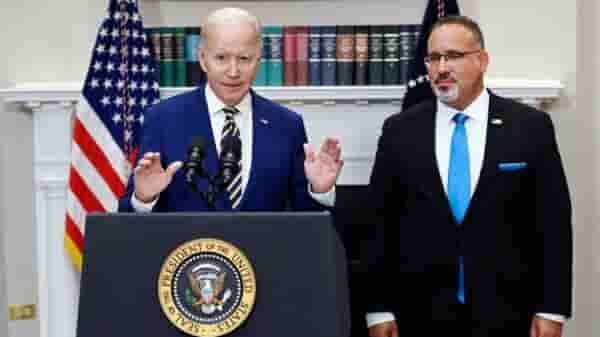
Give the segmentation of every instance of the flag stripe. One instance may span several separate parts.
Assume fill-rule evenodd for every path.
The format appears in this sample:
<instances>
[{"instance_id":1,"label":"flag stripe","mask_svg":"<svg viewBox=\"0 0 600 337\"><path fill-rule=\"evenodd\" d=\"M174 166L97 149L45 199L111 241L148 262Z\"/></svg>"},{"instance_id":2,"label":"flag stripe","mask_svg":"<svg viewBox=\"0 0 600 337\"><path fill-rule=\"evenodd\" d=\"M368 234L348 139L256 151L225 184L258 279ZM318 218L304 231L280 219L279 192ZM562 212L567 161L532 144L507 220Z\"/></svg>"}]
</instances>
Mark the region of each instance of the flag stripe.
<instances>
[{"instance_id":1,"label":"flag stripe","mask_svg":"<svg viewBox=\"0 0 600 337\"><path fill-rule=\"evenodd\" d=\"M78 250L82 251L83 249L84 241L83 236L81 232L68 213L66 216L66 232L73 243Z\"/></svg>"},{"instance_id":2,"label":"flag stripe","mask_svg":"<svg viewBox=\"0 0 600 337\"><path fill-rule=\"evenodd\" d=\"M114 193L114 189L111 189L110 182L103 178L102 171L108 168L97 169L99 168L92 166L92 163L88 159L94 158L87 151L83 151L79 148L78 143L72 143L72 149L73 155L72 164L73 168L78 172L82 179L89 186L94 186L93 192L95 196L102 205L104 209L109 210L115 209L117 205L116 202L120 196ZM122 188L124 191L124 186Z\"/></svg>"},{"instance_id":3,"label":"flag stripe","mask_svg":"<svg viewBox=\"0 0 600 337\"><path fill-rule=\"evenodd\" d=\"M106 212L106 210L98 200L94 194L83 180L77 171L71 165L70 175L69 186L76 196L80 201L86 212L98 211L101 212Z\"/></svg>"},{"instance_id":4,"label":"flag stripe","mask_svg":"<svg viewBox=\"0 0 600 337\"><path fill-rule=\"evenodd\" d=\"M68 196L67 195L68 201L67 216L69 216L73 223L78 226L80 233L84 234L84 226L86 214L85 210L82 206L79 200L73 191L69 191Z\"/></svg>"},{"instance_id":5,"label":"flag stripe","mask_svg":"<svg viewBox=\"0 0 600 337\"><path fill-rule=\"evenodd\" d=\"M105 154L105 158L110 158L110 163L112 163L114 168L123 168L127 167L128 163L127 159L117 143L115 142L114 138L99 117L92 110L84 97L78 107L78 111L77 115L78 119L83 125L90 135L92 135L99 147L101 147ZM115 170L124 186L128 178L129 170L117 169Z\"/></svg>"},{"instance_id":6,"label":"flag stripe","mask_svg":"<svg viewBox=\"0 0 600 337\"><path fill-rule=\"evenodd\" d=\"M118 174L116 173L109 160L105 155L101 148L97 145L93 138L87 131L79 119L76 118L74 128L74 140L84 152L87 158L95 168L97 171L91 169L84 172L96 172L100 174L114 195L114 197L119 198L125 190L125 185L121 180ZM84 156L79 155L75 155L72 157L81 159ZM100 181L103 179L99 179L95 181Z\"/></svg>"}]
</instances>

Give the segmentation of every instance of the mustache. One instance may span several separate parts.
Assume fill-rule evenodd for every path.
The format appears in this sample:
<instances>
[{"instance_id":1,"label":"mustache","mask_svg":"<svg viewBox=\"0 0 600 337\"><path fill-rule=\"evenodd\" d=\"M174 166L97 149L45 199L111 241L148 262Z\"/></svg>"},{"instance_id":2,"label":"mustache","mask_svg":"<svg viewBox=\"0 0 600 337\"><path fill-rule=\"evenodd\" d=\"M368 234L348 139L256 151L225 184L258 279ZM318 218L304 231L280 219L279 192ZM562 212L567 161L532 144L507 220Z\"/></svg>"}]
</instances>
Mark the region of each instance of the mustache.
<instances>
[{"instance_id":1,"label":"mustache","mask_svg":"<svg viewBox=\"0 0 600 337\"><path fill-rule=\"evenodd\" d=\"M449 73L440 73L436 76L434 77L433 82L436 84L440 81L450 80L455 81L457 81L456 80L452 74L448 72Z\"/></svg>"}]
</instances>

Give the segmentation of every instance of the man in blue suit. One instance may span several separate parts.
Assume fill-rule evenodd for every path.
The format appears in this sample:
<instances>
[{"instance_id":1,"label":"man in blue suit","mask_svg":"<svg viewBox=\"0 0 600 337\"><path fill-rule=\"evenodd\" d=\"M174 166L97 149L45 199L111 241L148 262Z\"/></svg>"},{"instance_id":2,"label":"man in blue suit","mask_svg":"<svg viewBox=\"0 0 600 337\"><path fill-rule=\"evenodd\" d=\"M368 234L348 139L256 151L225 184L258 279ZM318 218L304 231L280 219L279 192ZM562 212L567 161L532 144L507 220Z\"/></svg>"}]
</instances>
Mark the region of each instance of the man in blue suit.
<instances>
[{"instance_id":1,"label":"man in blue suit","mask_svg":"<svg viewBox=\"0 0 600 337\"><path fill-rule=\"evenodd\" d=\"M261 211L279 211L289 207L294 210L319 210L323 205L332 206L334 198L334 185L343 165L340 143L328 137L316 154L308 144L303 121L299 115L255 93L251 88L260 63L261 53L261 28L258 19L242 9L225 8L216 11L207 17L202 28L204 42L199 50L201 67L207 73L207 82L194 90L168 99L151 108L147 113L140 144L140 157L135 168L126 193L119 203L119 211L205 211L210 207L199 195L188 188L182 166L188 155L188 149L194 136L203 136L206 140L204 167L211 174L223 169L224 149L233 136L238 146L234 179L224 185L223 198L218 198L215 205L217 210ZM200 180L199 189L206 191L208 182Z\"/></svg>"}]
</instances>

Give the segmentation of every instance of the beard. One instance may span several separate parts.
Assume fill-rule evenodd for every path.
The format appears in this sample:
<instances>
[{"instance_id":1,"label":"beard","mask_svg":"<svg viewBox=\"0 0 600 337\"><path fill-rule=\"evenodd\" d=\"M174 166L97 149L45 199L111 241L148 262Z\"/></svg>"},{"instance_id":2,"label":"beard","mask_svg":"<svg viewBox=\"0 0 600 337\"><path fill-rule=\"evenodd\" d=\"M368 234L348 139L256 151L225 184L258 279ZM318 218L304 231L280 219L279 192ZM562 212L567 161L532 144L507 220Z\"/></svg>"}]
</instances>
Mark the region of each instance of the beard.
<instances>
[{"instance_id":1,"label":"beard","mask_svg":"<svg viewBox=\"0 0 600 337\"><path fill-rule=\"evenodd\" d=\"M449 87L448 87L444 90L440 90L436 85L432 86L433 88L434 93L441 102L446 103L450 103L458 99L459 95L459 89L458 85L455 84Z\"/></svg>"}]
</instances>

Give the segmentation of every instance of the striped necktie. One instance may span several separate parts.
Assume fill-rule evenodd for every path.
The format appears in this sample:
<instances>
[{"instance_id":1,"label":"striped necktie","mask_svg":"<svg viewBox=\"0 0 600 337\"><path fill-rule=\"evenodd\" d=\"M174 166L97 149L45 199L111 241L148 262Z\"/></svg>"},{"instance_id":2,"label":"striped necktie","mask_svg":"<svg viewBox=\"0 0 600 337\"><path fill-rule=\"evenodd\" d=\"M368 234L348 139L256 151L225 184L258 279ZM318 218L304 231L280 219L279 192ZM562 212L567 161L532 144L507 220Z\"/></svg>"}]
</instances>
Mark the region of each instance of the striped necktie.
<instances>
[{"instance_id":1,"label":"striped necktie","mask_svg":"<svg viewBox=\"0 0 600 337\"><path fill-rule=\"evenodd\" d=\"M455 126L451 142L449 167L448 176L448 197L451 209L458 225L461 226L469 205L471 188L469 155L466 128L464 124L468 117L466 114L458 113L453 118ZM464 257L459 255L458 262L458 285L457 298L461 303L465 303L464 266Z\"/></svg>"},{"instance_id":2,"label":"striped necktie","mask_svg":"<svg viewBox=\"0 0 600 337\"><path fill-rule=\"evenodd\" d=\"M235 107L225 107L223 111L225 115L225 123L222 132L220 162L223 163L234 163L235 169L230 171L231 175L224 177L226 201L226 205L229 205L234 210L238 208L240 204L242 195L242 161L241 142L240 131L234 120L234 115L239 112Z\"/></svg>"}]
</instances>

